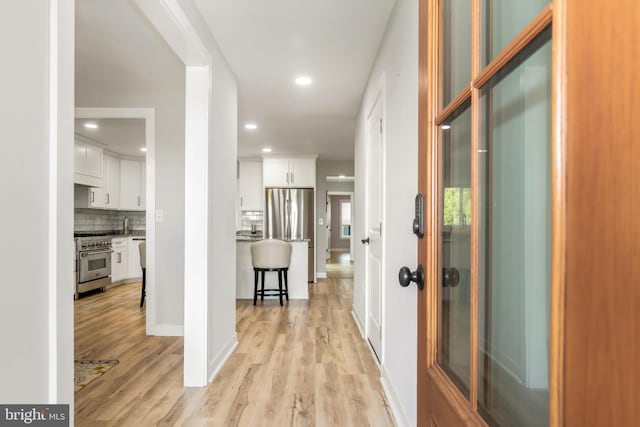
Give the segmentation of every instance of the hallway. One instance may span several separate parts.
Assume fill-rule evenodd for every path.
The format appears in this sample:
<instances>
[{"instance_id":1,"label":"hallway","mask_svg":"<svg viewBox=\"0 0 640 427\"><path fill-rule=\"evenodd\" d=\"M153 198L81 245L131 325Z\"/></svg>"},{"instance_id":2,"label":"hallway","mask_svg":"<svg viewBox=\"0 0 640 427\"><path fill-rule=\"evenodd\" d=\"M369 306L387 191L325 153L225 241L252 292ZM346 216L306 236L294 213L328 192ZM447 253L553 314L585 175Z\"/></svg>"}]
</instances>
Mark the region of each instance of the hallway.
<instances>
[{"instance_id":1,"label":"hallway","mask_svg":"<svg viewBox=\"0 0 640 427\"><path fill-rule=\"evenodd\" d=\"M328 278L353 278L354 264L350 253L332 250L330 252L330 258L326 260L326 269Z\"/></svg>"},{"instance_id":2,"label":"hallway","mask_svg":"<svg viewBox=\"0 0 640 427\"><path fill-rule=\"evenodd\" d=\"M310 286L310 301L292 301L282 309L274 299L255 306L249 300L237 301L237 327L239 345L213 383L206 388L182 388L182 337L144 337L144 311L138 311L139 285L123 285L76 301L76 358L91 359L119 359L120 363L76 394L76 426L165 425L206 426L297 426L301 425L354 426L390 426L394 425L379 379L380 373L365 342L361 337L351 317L352 279L327 279Z\"/></svg>"}]
</instances>

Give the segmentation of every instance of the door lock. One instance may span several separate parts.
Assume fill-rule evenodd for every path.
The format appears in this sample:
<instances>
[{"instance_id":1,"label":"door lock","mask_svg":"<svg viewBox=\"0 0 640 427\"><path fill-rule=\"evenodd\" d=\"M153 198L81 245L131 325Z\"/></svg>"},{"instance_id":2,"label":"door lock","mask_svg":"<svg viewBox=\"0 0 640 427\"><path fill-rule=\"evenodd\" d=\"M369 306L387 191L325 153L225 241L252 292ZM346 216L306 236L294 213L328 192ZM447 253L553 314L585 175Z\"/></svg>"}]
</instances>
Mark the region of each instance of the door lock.
<instances>
[{"instance_id":1,"label":"door lock","mask_svg":"<svg viewBox=\"0 0 640 427\"><path fill-rule=\"evenodd\" d=\"M407 287L412 282L416 283L419 289L424 289L424 270L421 264L419 264L415 272L411 272L410 268L405 266L400 269L398 277L399 278L399 282L402 287Z\"/></svg>"},{"instance_id":2,"label":"door lock","mask_svg":"<svg viewBox=\"0 0 640 427\"><path fill-rule=\"evenodd\" d=\"M413 233L421 239L424 235L424 196L422 193L418 193L415 198L415 206L413 224L412 222Z\"/></svg>"}]
</instances>

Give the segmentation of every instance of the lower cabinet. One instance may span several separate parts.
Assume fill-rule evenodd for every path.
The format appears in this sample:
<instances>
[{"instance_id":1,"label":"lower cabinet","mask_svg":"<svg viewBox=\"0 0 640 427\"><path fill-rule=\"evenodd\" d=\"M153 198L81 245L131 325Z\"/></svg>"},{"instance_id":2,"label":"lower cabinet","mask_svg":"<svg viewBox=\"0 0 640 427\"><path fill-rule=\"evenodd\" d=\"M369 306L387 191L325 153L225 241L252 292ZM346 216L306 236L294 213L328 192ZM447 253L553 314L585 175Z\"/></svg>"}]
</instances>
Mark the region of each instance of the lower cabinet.
<instances>
[{"instance_id":1,"label":"lower cabinet","mask_svg":"<svg viewBox=\"0 0 640 427\"><path fill-rule=\"evenodd\" d=\"M112 239L111 273L112 283L128 281L126 282L131 282L142 279L142 270L140 265L139 244L143 241L139 238L130 236L126 237L118 237Z\"/></svg>"},{"instance_id":2,"label":"lower cabinet","mask_svg":"<svg viewBox=\"0 0 640 427\"><path fill-rule=\"evenodd\" d=\"M112 241L112 247L113 251L111 257L111 274L112 282L118 282L128 278L129 268L129 259L128 255L129 251L128 244L129 238L114 238Z\"/></svg>"},{"instance_id":3,"label":"lower cabinet","mask_svg":"<svg viewBox=\"0 0 640 427\"><path fill-rule=\"evenodd\" d=\"M134 237L130 237L128 243L129 255L128 278L131 279L135 278L138 279L142 278L142 270L140 264L139 244L144 240L138 240Z\"/></svg>"}]
</instances>

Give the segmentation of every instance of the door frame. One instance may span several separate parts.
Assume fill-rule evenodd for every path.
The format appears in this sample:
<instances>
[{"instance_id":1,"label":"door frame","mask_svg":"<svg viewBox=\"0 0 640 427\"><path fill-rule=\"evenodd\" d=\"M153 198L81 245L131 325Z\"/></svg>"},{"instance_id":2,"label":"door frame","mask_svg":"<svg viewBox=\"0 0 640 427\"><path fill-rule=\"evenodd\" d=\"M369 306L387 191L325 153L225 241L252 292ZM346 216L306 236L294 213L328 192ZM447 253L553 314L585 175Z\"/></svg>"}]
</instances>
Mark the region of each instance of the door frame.
<instances>
[{"instance_id":1,"label":"door frame","mask_svg":"<svg viewBox=\"0 0 640 427\"><path fill-rule=\"evenodd\" d=\"M145 216L147 249L146 288L147 297L146 322L146 335L173 335L165 332L158 323L156 315L155 262L156 223L155 208L156 193L155 186L156 171L155 109L150 108L75 107L75 118L80 119L140 119L145 121L145 146L147 150L145 158L146 202Z\"/></svg>"},{"instance_id":2,"label":"door frame","mask_svg":"<svg viewBox=\"0 0 640 427\"><path fill-rule=\"evenodd\" d=\"M329 206L331 206L330 197L333 196L350 196L351 208L352 212L351 213L351 229L352 231L350 239L350 247L349 251L350 251L351 258L353 261L354 241L354 237L353 233L354 225L354 191L349 192L347 191L327 191L327 195ZM330 246L326 249L330 252ZM330 219L333 221L333 217L331 215ZM331 225L330 223L326 225Z\"/></svg>"}]
</instances>

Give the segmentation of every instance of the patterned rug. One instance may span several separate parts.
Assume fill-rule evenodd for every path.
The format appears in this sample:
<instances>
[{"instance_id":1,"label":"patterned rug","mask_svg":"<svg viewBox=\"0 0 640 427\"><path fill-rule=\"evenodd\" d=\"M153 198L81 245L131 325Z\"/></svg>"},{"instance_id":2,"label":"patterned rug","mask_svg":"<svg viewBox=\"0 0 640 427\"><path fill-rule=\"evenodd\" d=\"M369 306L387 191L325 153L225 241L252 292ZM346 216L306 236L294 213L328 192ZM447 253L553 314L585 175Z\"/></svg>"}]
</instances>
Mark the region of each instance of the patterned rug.
<instances>
[{"instance_id":1,"label":"patterned rug","mask_svg":"<svg viewBox=\"0 0 640 427\"><path fill-rule=\"evenodd\" d=\"M88 384L102 375L114 366L120 362L117 360L75 360L74 378L75 386L75 393L89 385Z\"/></svg>"}]
</instances>

